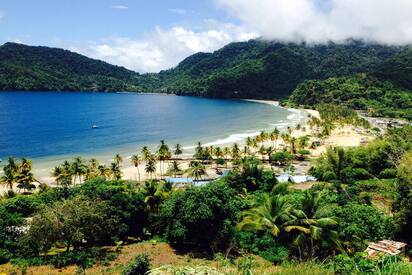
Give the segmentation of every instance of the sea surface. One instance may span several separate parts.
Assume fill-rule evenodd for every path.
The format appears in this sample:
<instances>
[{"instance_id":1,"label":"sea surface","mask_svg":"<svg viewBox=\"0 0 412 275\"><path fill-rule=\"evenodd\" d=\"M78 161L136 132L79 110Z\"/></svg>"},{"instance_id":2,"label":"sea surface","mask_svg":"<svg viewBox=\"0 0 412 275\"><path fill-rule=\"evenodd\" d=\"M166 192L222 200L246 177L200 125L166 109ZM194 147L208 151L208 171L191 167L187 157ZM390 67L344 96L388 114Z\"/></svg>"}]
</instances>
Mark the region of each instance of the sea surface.
<instances>
[{"instance_id":1,"label":"sea surface","mask_svg":"<svg viewBox=\"0 0 412 275\"><path fill-rule=\"evenodd\" d=\"M284 129L289 125L295 125L307 117L304 113L270 105L240 100L207 99L195 97L124 93L93 93L29 92L0 92L0 158L4 160L9 156L27 157L38 163L53 163L76 156L95 157L107 162L116 152L128 157L146 144L154 150L161 139L165 140L172 148L177 143L181 143L189 154L194 145L199 141L206 145L226 145L236 142L241 142L248 136L256 135L260 130L277 128ZM98 128L91 128L94 124Z\"/></svg>"}]
</instances>

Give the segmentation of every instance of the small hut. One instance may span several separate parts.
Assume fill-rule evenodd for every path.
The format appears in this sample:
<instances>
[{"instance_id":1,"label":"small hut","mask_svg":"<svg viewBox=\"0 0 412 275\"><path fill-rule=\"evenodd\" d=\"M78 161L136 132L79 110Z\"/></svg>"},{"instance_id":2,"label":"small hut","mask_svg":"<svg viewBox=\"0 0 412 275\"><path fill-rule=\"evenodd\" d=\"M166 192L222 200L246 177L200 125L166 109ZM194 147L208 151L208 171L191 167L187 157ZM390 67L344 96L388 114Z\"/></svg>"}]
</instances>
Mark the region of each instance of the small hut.
<instances>
[{"instance_id":1,"label":"small hut","mask_svg":"<svg viewBox=\"0 0 412 275\"><path fill-rule=\"evenodd\" d=\"M375 243L373 242L369 243L368 247L365 251L367 254L367 258L373 258L382 256L387 255L397 255L404 254L406 245L406 243L389 240L382 240Z\"/></svg>"}]
</instances>

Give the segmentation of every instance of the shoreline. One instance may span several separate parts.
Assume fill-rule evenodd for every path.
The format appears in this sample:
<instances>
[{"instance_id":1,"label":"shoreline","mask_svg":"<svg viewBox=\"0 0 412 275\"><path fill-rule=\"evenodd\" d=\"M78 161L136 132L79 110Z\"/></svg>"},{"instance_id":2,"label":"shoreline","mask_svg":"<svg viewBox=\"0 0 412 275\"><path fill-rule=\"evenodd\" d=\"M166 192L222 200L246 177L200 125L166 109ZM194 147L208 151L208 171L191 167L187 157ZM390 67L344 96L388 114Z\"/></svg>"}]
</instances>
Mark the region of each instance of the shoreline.
<instances>
[{"instance_id":1,"label":"shoreline","mask_svg":"<svg viewBox=\"0 0 412 275\"><path fill-rule=\"evenodd\" d=\"M60 155L58 156L53 156L36 159L33 159L33 172L38 180L47 184L51 184L54 182L54 178L50 176L53 167L60 164L65 160L69 160L73 157ZM288 115L286 119L276 124L279 126L273 126L279 128L283 131L288 126L294 126L298 124L306 125L307 120L307 116L301 114L305 110L288 108L280 106L278 101L268 100L240 99L240 100L273 106L285 109L292 113ZM225 137L203 143L203 146L229 146L235 143L244 144L247 137L253 137L258 135L260 131L251 130L250 132L246 131L242 133L228 133ZM137 176L137 170L130 162L130 158L134 151L126 149L132 147L128 145L123 151L127 151L127 153L121 152L124 159L122 170L124 179L129 179L134 180ZM116 151L111 154L107 151L92 155L90 154L81 154L84 160L87 160L93 157L97 158L103 164L109 164L111 160L110 156L115 156ZM182 160L181 163L183 168L188 165L187 159L192 157L193 150L196 146L195 144L183 146L184 151L187 151L181 156ZM140 174L144 174L144 168L143 166L138 168L140 169ZM272 126L265 129L260 129L267 131L272 129ZM154 148L151 144L148 148Z\"/></svg>"}]
</instances>

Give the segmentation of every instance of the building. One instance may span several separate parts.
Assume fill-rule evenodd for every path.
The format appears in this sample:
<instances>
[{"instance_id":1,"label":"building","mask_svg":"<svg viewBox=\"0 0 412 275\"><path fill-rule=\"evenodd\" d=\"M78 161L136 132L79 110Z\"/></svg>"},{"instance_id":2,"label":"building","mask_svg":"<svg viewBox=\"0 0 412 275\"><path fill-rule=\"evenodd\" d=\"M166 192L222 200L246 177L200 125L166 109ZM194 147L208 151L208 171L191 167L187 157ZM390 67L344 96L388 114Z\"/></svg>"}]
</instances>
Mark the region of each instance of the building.
<instances>
[{"instance_id":1,"label":"building","mask_svg":"<svg viewBox=\"0 0 412 275\"><path fill-rule=\"evenodd\" d=\"M369 243L368 247L365 251L367 254L366 258L373 258L382 256L387 255L396 255L403 254L405 251L406 243L398 242L390 240L383 240L375 243L373 242Z\"/></svg>"}]
</instances>

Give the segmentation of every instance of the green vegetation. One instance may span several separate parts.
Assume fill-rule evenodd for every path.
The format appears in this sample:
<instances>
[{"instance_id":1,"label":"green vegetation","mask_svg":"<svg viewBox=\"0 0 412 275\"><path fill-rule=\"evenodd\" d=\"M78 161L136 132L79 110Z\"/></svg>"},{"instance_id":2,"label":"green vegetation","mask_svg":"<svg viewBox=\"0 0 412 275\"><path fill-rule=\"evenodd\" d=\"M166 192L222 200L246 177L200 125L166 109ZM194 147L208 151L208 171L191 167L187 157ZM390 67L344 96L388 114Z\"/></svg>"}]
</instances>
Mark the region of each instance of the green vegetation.
<instances>
[{"instance_id":1,"label":"green vegetation","mask_svg":"<svg viewBox=\"0 0 412 275\"><path fill-rule=\"evenodd\" d=\"M111 65L102 61L94 60L78 54L65 50L55 48L26 46L21 44L11 43L6 43L0 47L0 90L14 90L23 91L27 90L40 91L139 91L139 74L121 67Z\"/></svg>"},{"instance_id":2,"label":"green vegetation","mask_svg":"<svg viewBox=\"0 0 412 275\"><path fill-rule=\"evenodd\" d=\"M202 159L207 151L208 159L192 161L188 172L200 176L204 163L215 157L219 159L226 153L226 160L235 166L227 176L201 187L174 188L163 180L148 180L143 182L121 181L114 172L100 173L100 164L93 159L86 163L80 157L59 166L69 174L55 174L56 178L66 183L54 188L42 187L37 193L17 195L11 193L0 201L0 263L10 262L17 266L53 265L57 267L76 265L83 269L113 261L130 244L147 240L156 245L156 240L168 241L180 254L191 253L214 259L223 265L217 269L213 267L175 266L174 270L207 270L219 273L224 269L249 273L264 267L249 254L257 255L274 264L285 274L294 274L304 269L311 270L314 274L343 273L408 272L412 267L400 257L368 259L361 254L368 242L384 239L395 239L410 243L411 207L411 142L412 126L395 129L366 146L344 150L340 148L331 149L317 161L311 172L324 181L304 191L294 189L287 183L278 183L273 172L264 168L263 162L268 161L266 151L260 159L253 155L264 143L276 140L276 129L273 135L263 132L249 141L250 150L241 150L237 144L227 149L199 146L195 155ZM123 274L143 274L153 266L152 275L172 267L155 265L148 259L154 255L140 254L122 268ZM162 141L154 155L145 147L142 151L148 159L135 155L131 162L156 160L163 161L171 157L167 145ZM300 153L296 151L295 156L291 145L281 148L283 155L298 157ZM117 154L111 166L121 166L123 159ZM7 169L17 163L11 158ZM385 200L386 209L377 203ZM106 246L115 246L116 250L107 250ZM23 174L31 174L29 169Z\"/></svg>"},{"instance_id":3,"label":"green vegetation","mask_svg":"<svg viewBox=\"0 0 412 275\"><path fill-rule=\"evenodd\" d=\"M404 47L395 47L352 41L342 44L309 45L251 40L247 42L232 43L213 53L197 53L185 59L174 68L156 73L141 75L121 67L113 66L101 61L90 59L81 55L64 50L44 47L34 47L12 43L7 43L0 47L0 90L90 91L140 91L159 92L225 98L247 98L278 99L287 97L303 80L348 76L358 73L372 73L380 79L385 79L410 90L409 73L411 51Z\"/></svg>"},{"instance_id":4,"label":"green vegetation","mask_svg":"<svg viewBox=\"0 0 412 275\"><path fill-rule=\"evenodd\" d=\"M288 101L293 105L303 105L309 107L317 106L318 104L325 103L344 106L354 109L365 110L371 116L378 116L404 118L412 120L412 92L398 87L387 81L381 81L374 77L364 74L360 74L352 77L335 77L324 80L310 80L302 82L293 92Z\"/></svg>"}]
</instances>

